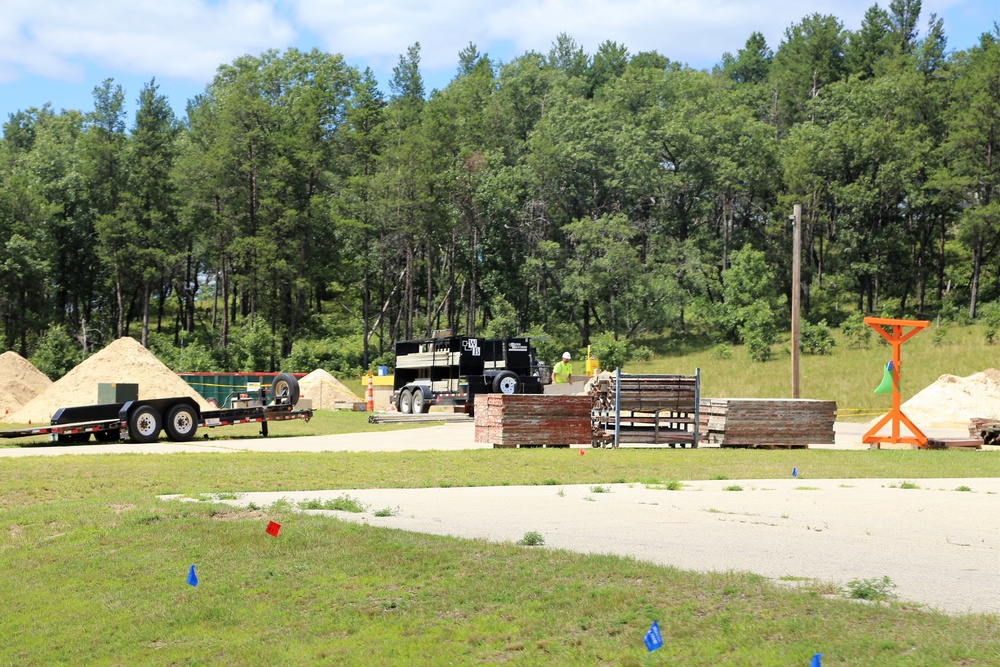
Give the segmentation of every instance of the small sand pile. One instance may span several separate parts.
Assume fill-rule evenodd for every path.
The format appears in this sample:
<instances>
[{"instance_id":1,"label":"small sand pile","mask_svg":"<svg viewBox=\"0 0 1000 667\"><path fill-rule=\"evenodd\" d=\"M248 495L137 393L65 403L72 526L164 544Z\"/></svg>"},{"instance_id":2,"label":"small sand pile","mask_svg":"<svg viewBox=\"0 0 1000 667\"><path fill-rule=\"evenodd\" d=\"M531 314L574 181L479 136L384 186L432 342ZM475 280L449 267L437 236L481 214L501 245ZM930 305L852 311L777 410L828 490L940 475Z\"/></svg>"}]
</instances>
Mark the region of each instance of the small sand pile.
<instances>
[{"instance_id":1,"label":"small sand pile","mask_svg":"<svg viewBox=\"0 0 1000 667\"><path fill-rule=\"evenodd\" d=\"M138 383L140 399L145 399L189 396L197 400L203 409L210 409L208 403L189 385L134 339L125 337L115 341L76 367L18 410L4 417L2 421L9 423L49 423L53 413L63 407L97 404L99 383Z\"/></svg>"},{"instance_id":2,"label":"small sand pile","mask_svg":"<svg viewBox=\"0 0 1000 667\"><path fill-rule=\"evenodd\" d=\"M336 403L359 403L364 401L328 372L322 369L317 369L299 380L300 397L312 399L312 408L317 409L331 410L336 408Z\"/></svg>"},{"instance_id":3,"label":"small sand pile","mask_svg":"<svg viewBox=\"0 0 1000 667\"><path fill-rule=\"evenodd\" d=\"M918 427L939 428L967 427L971 418L1000 419L1000 370L988 369L963 378L947 374L941 376L933 383L912 397L901 405L902 412Z\"/></svg>"},{"instance_id":4,"label":"small sand pile","mask_svg":"<svg viewBox=\"0 0 1000 667\"><path fill-rule=\"evenodd\" d=\"M15 412L52 385L52 381L29 362L13 351L7 351L0 355L0 416Z\"/></svg>"}]
</instances>

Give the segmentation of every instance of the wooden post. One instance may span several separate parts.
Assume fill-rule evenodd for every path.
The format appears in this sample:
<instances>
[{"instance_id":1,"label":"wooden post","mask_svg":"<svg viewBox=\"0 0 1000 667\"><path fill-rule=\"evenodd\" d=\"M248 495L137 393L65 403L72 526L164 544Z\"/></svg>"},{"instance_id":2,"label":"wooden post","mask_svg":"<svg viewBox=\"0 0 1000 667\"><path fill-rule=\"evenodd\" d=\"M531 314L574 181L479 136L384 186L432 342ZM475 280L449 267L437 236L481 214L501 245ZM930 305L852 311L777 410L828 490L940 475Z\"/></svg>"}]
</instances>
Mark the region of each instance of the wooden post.
<instances>
[{"instance_id":1,"label":"wooden post","mask_svg":"<svg viewBox=\"0 0 1000 667\"><path fill-rule=\"evenodd\" d=\"M800 351L799 328L801 281L801 220L802 208L801 204L794 204L793 227L792 289L791 300L791 352L792 374L792 398L796 399L800 398L799 371L799 355Z\"/></svg>"}]
</instances>

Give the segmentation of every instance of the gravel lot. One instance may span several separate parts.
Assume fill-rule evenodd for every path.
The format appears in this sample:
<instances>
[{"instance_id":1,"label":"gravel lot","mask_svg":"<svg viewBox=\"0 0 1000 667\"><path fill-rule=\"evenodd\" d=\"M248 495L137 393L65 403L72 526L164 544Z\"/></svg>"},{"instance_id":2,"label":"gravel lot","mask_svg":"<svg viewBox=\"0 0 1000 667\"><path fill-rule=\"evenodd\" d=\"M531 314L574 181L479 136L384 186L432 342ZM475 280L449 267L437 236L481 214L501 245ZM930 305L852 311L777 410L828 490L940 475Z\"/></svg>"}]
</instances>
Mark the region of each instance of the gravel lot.
<instances>
[{"instance_id":1,"label":"gravel lot","mask_svg":"<svg viewBox=\"0 0 1000 667\"><path fill-rule=\"evenodd\" d=\"M923 479L913 482L920 488L904 488L901 480L813 480L689 481L678 491L658 490L635 485L395 489L342 489L288 493L247 493L228 504L265 506L280 500L332 499L347 494L369 508L363 513L309 510L345 520L426 533L502 541L518 541L530 530L543 534L546 548L621 555L695 571L750 571L797 586L796 579L816 579L842 586L853 579L891 577L899 598L951 613L973 612L1000 613L1000 479ZM396 512L392 517L375 517L374 512L388 508ZM961 484L972 491L956 491Z\"/></svg>"}]
</instances>

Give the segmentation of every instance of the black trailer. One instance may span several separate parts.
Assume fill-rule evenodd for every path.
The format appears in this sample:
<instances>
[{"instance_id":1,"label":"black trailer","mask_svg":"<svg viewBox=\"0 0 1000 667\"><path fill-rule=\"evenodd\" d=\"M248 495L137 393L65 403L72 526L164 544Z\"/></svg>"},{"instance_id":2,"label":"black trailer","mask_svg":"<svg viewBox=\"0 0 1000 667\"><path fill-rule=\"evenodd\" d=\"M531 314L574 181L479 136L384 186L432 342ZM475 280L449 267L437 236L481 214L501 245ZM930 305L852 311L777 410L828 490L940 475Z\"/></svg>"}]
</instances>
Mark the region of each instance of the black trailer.
<instances>
[{"instance_id":1,"label":"black trailer","mask_svg":"<svg viewBox=\"0 0 1000 667\"><path fill-rule=\"evenodd\" d=\"M87 442L92 434L97 441L105 442L132 441L142 443L157 442L162 429L173 443L191 441L200 427L211 428L246 423L261 423L261 435L268 436L268 422L295 419L311 420L313 409L295 410L299 395L298 381L293 375L283 373L276 376L271 386L273 399L268 405L265 386L261 385L259 405L246 407L212 410L202 410L196 401L189 397L163 398L61 408L53 416L50 425L16 430L0 431L0 437L9 438L49 435L52 441L75 443Z\"/></svg>"},{"instance_id":2,"label":"black trailer","mask_svg":"<svg viewBox=\"0 0 1000 667\"><path fill-rule=\"evenodd\" d=\"M463 406L470 413L476 393L526 394L541 394L548 372L536 361L534 351L528 338L485 339L465 336L444 336L434 338L396 342L395 349L394 393L391 400L400 412L417 414L428 411L432 404Z\"/></svg>"}]
</instances>

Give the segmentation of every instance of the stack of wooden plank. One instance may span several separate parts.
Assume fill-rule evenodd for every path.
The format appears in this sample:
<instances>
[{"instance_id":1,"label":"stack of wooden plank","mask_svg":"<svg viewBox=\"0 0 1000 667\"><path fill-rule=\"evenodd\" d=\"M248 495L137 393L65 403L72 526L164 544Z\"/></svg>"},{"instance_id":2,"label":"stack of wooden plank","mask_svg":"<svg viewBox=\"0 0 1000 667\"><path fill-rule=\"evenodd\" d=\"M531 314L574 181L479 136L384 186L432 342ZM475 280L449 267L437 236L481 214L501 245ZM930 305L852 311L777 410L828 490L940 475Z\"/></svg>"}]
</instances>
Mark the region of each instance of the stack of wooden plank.
<instances>
[{"instance_id":1,"label":"stack of wooden plank","mask_svg":"<svg viewBox=\"0 0 1000 667\"><path fill-rule=\"evenodd\" d=\"M729 399L705 399L701 401L699 425L702 441L725 447L772 448L778 447L804 448L811 444L833 444L835 440L834 429L836 401L798 399L756 399L733 398Z\"/></svg>"},{"instance_id":2,"label":"stack of wooden plank","mask_svg":"<svg viewBox=\"0 0 1000 667\"><path fill-rule=\"evenodd\" d=\"M700 375L697 371L694 376L672 375L638 375L622 374L601 379L593 384L593 445L598 446L612 445L616 442L615 435L617 429L617 445L686 446L697 447L697 422Z\"/></svg>"},{"instance_id":3,"label":"stack of wooden plank","mask_svg":"<svg viewBox=\"0 0 1000 667\"><path fill-rule=\"evenodd\" d=\"M529 447L548 446L567 447L573 444L589 443L591 439L591 396L567 396L480 394L475 396L475 442L488 443L496 447Z\"/></svg>"}]
</instances>

